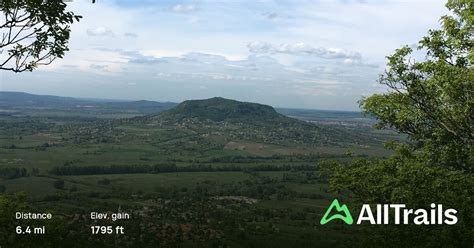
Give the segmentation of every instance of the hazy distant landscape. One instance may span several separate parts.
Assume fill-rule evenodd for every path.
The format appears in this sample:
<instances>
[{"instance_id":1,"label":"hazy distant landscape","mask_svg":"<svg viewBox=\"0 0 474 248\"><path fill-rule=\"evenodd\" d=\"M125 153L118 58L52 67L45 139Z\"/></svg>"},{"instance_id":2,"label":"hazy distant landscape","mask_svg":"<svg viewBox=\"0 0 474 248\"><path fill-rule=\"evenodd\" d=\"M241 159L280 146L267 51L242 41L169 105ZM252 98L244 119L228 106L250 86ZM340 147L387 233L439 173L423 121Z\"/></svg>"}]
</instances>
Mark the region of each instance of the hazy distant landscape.
<instances>
[{"instance_id":1,"label":"hazy distant landscape","mask_svg":"<svg viewBox=\"0 0 474 248\"><path fill-rule=\"evenodd\" d=\"M383 142L402 137L394 132L373 130L370 126L375 120L357 112L348 112L290 109L275 109L270 106L218 98L186 101L180 104L145 101L124 101L90 100L9 92L0 92L0 129L1 189L5 192L25 191L33 200L36 209L52 209L67 218L68 214L90 211L98 207L112 209L119 207L134 213L135 219L127 224L130 232L146 232L142 225L132 224L140 221L164 230L159 239L166 244L196 242L207 244L220 242L242 246L250 244L263 244L267 247L287 246L291 244L310 245L324 237L327 243L345 236L344 232L339 232L334 239L327 239L328 229L342 227L336 226L314 229L331 197L325 176L319 174L318 165L321 161L345 161L356 158L382 158L392 153L383 148ZM78 229L79 234L89 231Z\"/></svg>"}]
</instances>

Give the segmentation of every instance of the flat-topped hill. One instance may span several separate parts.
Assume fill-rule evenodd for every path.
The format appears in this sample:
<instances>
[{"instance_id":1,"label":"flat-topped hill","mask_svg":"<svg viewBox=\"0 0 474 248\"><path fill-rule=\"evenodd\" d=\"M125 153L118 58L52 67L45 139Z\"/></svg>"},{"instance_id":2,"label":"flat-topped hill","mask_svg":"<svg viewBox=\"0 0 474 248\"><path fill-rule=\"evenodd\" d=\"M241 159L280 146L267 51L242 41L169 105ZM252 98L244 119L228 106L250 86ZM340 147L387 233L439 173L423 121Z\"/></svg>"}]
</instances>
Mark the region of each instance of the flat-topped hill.
<instances>
[{"instance_id":1,"label":"flat-topped hill","mask_svg":"<svg viewBox=\"0 0 474 248\"><path fill-rule=\"evenodd\" d=\"M261 104L237 101L218 97L201 100L191 100L185 101L173 108L161 114L162 117L169 119L173 119L177 121L190 118L196 118L205 120L209 120L217 122L224 121L240 122L257 121L269 121L283 119L288 119L288 118L276 112L274 108L270 106Z\"/></svg>"},{"instance_id":2,"label":"flat-topped hill","mask_svg":"<svg viewBox=\"0 0 474 248\"><path fill-rule=\"evenodd\" d=\"M336 144L345 139L361 140L365 139L355 133L351 134L346 131L328 126L322 126L296 119L277 113L273 107L256 103L243 102L217 97L208 99L185 101L173 108L157 114L134 118L128 121L137 125L145 125L149 128L160 128L182 133L182 137L197 135L203 140L216 139L230 141L248 141L268 144L291 145L321 145Z\"/></svg>"}]
</instances>

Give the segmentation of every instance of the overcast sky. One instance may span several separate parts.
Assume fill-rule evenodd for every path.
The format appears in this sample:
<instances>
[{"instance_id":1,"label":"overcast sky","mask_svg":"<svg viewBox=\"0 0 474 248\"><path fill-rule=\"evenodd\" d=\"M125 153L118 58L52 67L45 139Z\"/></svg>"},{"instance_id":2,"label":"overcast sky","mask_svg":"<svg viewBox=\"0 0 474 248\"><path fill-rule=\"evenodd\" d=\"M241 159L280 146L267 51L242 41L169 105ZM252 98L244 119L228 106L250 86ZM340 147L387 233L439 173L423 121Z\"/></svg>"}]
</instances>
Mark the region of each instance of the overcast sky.
<instances>
[{"instance_id":1,"label":"overcast sky","mask_svg":"<svg viewBox=\"0 0 474 248\"><path fill-rule=\"evenodd\" d=\"M444 1L430 0L380 1L347 0L333 1L184 1L126 0L97 0L96 5L89 1L76 0L68 4L71 11L83 16L81 22L73 25L69 51L64 58L35 71L18 74L0 71L0 90L79 97L167 101L178 102L189 99L202 99L216 96L268 104L279 107L345 110L358 110L357 102L362 96L385 90L377 84L378 75L384 71L385 57L403 45L413 45L431 28L438 28L440 15L446 14Z\"/></svg>"}]
</instances>

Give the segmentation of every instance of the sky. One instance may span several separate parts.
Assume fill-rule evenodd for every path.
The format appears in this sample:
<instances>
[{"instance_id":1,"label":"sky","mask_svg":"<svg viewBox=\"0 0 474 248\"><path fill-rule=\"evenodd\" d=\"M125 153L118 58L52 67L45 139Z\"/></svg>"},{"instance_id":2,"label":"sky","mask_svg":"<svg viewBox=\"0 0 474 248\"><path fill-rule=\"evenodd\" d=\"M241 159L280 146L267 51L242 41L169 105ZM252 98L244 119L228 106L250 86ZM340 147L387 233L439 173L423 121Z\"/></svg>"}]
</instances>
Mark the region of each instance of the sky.
<instances>
[{"instance_id":1,"label":"sky","mask_svg":"<svg viewBox=\"0 0 474 248\"><path fill-rule=\"evenodd\" d=\"M95 4L85 0L76 0L68 4L68 9L84 17L79 23L73 24L68 51L63 59L54 61L51 65L43 66L32 72L15 73L0 70L0 90L64 96L133 100L148 100L180 102L184 100L209 98L217 96L239 100L268 104L277 107L341 110L359 110L357 101L364 96L386 92L386 88L377 83L378 76L385 71L386 57L403 45L413 46L431 29L439 27L439 18L447 12L443 1L433 0L366 0L279 1L275 0L247 1L165 1L143 0L97 0Z\"/></svg>"}]
</instances>

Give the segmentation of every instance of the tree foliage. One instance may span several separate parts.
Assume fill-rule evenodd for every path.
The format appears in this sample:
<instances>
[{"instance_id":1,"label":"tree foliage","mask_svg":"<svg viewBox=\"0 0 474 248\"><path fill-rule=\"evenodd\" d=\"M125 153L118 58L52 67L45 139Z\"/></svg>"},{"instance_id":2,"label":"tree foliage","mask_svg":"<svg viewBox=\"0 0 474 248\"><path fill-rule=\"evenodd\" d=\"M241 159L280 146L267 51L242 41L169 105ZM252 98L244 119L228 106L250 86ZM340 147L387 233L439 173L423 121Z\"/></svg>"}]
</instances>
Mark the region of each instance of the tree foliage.
<instances>
[{"instance_id":1,"label":"tree foliage","mask_svg":"<svg viewBox=\"0 0 474 248\"><path fill-rule=\"evenodd\" d=\"M469 0L451 0L446 5L455 15L441 17L442 29L429 31L428 35L419 42L418 49L426 53L426 57L419 61L412 55L413 49L407 46L399 49L392 55L388 57L388 69L380 78L380 83L389 87L389 92L385 94L377 94L362 100L361 105L365 111L376 116L380 121L378 128L390 127L408 135L414 143L414 149L425 152L425 158L431 164L452 167L458 169L471 171L473 162L474 120L474 71L472 66L474 62L474 2Z\"/></svg>"},{"instance_id":2,"label":"tree foliage","mask_svg":"<svg viewBox=\"0 0 474 248\"><path fill-rule=\"evenodd\" d=\"M327 163L322 166L325 172L329 174L329 181L331 189L337 192L351 193L353 200L359 203L381 204L400 203L406 204L410 208L428 208L432 202L458 210L458 222L455 226L437 225L407 225L371 226L365 240L371 245L394 247L461 247L472 244L474 235L472 210L474 189L473 165L474 155L474 102L473 98L474 88L474 2L470 0L449 0L446 6L453 14L441 17L442 29L432 30L418 43L417 52L424 52L425 56L421 58L414 55L413 47L406 46L397 50L389 57L386 72L380 76L380 83L388 87L388 92L384 94L376 94L362 100L361 105L363 110L379 119L378 128L391 128L408 135L409 139L408 144L390 144L396 151L389 159L375 161L355 160L345 165L337 163Z\"/></svg>"},{"instance_id":3,"label":"tree foliage","mask_svg":"<svg viewBox=\"0 0 474 248\"><path fill-rule=\"evenodd\" d=\"M4 0L0 2L0 11L3 17L0 16L0 69L18 72L31 71L40 65L46 65L51 63L57 58L62 58L64 54L68 49L67 45L71 33L70 27L72 23L80 20L81 16L76 15L72 12L66 10L66 4L62 1L26 0Z\"/></svg>"}]
</instances>

